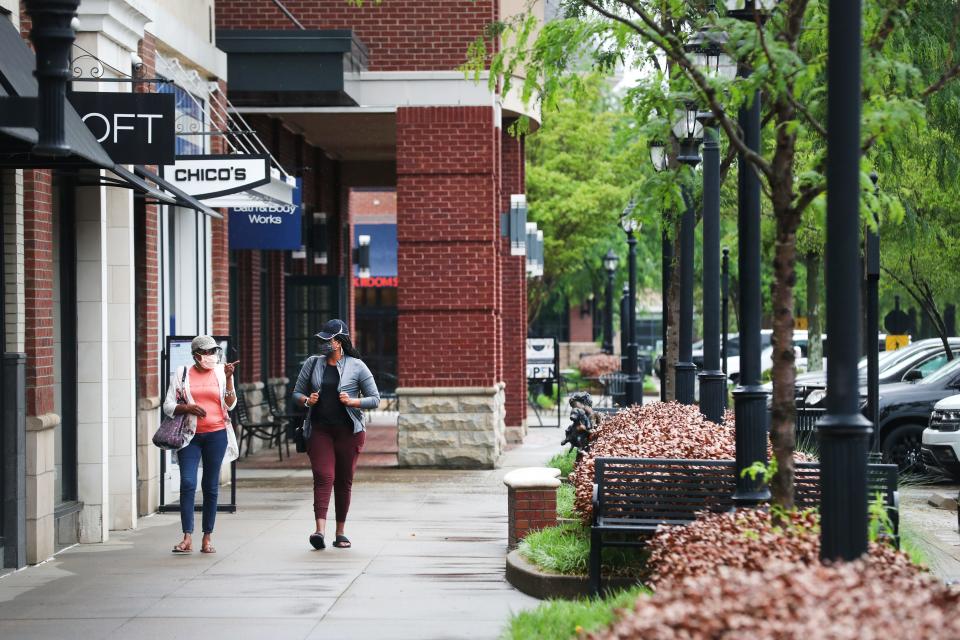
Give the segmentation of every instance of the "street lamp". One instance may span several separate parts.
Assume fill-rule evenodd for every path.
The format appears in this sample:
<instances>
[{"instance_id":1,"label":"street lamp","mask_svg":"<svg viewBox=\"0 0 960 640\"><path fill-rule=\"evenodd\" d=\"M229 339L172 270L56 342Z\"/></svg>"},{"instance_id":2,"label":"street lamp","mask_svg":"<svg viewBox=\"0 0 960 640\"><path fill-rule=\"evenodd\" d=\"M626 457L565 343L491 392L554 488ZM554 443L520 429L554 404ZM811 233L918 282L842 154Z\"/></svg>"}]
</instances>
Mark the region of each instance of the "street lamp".
<instances>
[{"instance_id":1,"label":"street lamp","mask_svg":"<svg viewBox=\"0 0 960 640\"><path fill-rule=\"evenodd\" d=\"M643 377L639 369L639 361L638 346L636 338L636 316L637 294L636 288L637 272L637 264L636 251L637 239L634 235L641 229L641 223L631 216L635 207L635 201L631 199L621 216L621 226L627 235L628 249L628 280L627 325L627 361L625 389L625 406L642 405L643 395Z\"/></svg>"},{"instance_id":2,"label":"street lamp","mask_svg":"<svg viewBox=\"0 0 960 640\"><path fill-rule=\"evenodd\" d=\"M867 551L867 448L872 425L859 411L858 359L860 346L859 299L860 282L858 265L860 228L861 88L862 0L830 0L828 9L827 106L827 141L826 262L829 266L826 284L828 350L827 369L828 390L826 416L818 422L821 456L821 558L825 560L854 560Z\"/></svg>"},{"instance_id":3,"label":"street lamp","mask_svg":"<svg viewBox=\"0 0 960 640\"><path fill-rule=\"evenodd\" d=\"M875 232L868 226L865 235L865 270L867 291L866 310L867 356L868 418L876 427L878 420L879 387L878 370L879 347L878 343L879 325L878 292L880 273L880 249L879 226ZM875 195L879 193L878 186L879 176L874 172L870 175ZM874 451L879 451L879 438L874 438ZM873 215L875 224L879 225L878 213L874 210Z\"/></svg>"},{"instance_id":4,"label":"street lamp","mask_svg":"<svg viewBox=\"0 0 960 640\"><path fill-rule=\"evenodd\" d=\"M604 340L602 348L603 352L609 354L613 354L613 293L614 279L619 260L617 255L611 248L602 261L608 277L606 291L606 301L604 329Z\"/></svg>"},{"instance_id":5,"label":"street lamp","mask_svg":"<svg viewBox=\"0 0 960 640\"><path fill-rule=\"evenodd\" d=\"M667 227L667 219L664 214L662 222L662 230L661 234L662 248L661 295L662 302L661 325L661 354L658 359L657 366L660 378L660 402L667 402L667 361L666 357L668 341L668 304L673 255L673 247ZM650 150L651 162L658 173L668 169L669 160L664 142L654 139L650 144Z\"/></svg>"},{"instance_id":6,"label":"street lamp","mask_svg":"<svg viewBox=\"0 0 960 640\"><path fill-rule=\"evenodd\" d=\"M712 111L702 111L695 116L704 128L703 161L703 267L702 271L704 350L704 368L699 375L700 387L700 410L706 418L717 424L722 423L726 402L726 377L721 367L720 251L720 158L719 135ZM697 67L708 77L730 80L736 75L736 65L724 50L727 34L704 27L692 36L685 45L686 52L691 54Z\"/></svg>"},{"instance_id":7,"label":"street lamp","mask_svg":"<svg viewBox=\"0 0 960 640\"><path fill-rule=\"evenodd\" d=\"M694 237L695 217L693 195L686 184L682 190L686 208L681 219L680 238L680 314L678 330L679 354L675 368L676 398L681 404L694 405L696 367L692 360L693 316ZM684 109L679 110L673 126L673 134L677 137L679 144L678 161L692 168L700 162L698 148L703 138L703 126L698 117L698 109L694 103L687 102Z\"/></svg>"},{"instance_id":8,"label":"street lamp","mask_svg":"<svg viewBox=\"0 0 960 640\"><path fill-rule=\"evenodd\" d=\"M736 490L732 499L738 507L754 506L767 501L770 496L769 490L759 477L746 474L742 471L756 462L767 463L768 423L766 401L767 394L761 385L761 212L761 189L759 176L741 152L738 156L738 258L740 367L738 385L734 392L736 456ZM750 100L739 109L738 119L746 148L759 154L761 143L761 94L757 89ZM780 0L725 0L727 15L742 21L764 23ZM752 70L742 63L737 71L741 77L748 77Z\"/></svg>"}]
</instances>

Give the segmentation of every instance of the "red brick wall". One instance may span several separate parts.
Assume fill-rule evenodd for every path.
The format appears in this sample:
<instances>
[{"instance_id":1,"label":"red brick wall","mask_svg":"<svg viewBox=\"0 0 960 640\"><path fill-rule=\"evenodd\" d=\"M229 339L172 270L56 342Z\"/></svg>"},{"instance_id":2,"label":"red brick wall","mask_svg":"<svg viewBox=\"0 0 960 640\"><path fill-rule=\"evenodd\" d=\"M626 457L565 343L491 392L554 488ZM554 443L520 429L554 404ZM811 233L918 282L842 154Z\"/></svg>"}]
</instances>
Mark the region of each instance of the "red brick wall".
<instances>
[{"instance_id":1,"label":"red brick wall","mask_svg":"<svg viewBox=\"0 0 960 640\"><path fill-rule=\"evenodd\" d=\"M510 256L509 238L502 241L503 325L504 380L506 384L506 426L521 426L526 417L526 338L527 332L526 299L526 258L522 256ZM509 211L511 194L525 193L523 179L523 148L522 138L513 137L505 129L502 135L502 180L501 211Z\"/></svg>"},{"instance_id":2,"label":"red brick wall","mask_svg":"<svg viewBox=\"0 0 960 640\"><path fill-rule=\"evenodd\" d=\"M508 545L511 550L530 533L534 531L554 526L557 524L556 489L551 488L543 489L517 489L509 488L508 493Z\"/></svg>"},{"instance_id":3,"label":"red brick wall","mask_svg":"<svg viewBox=\"0 0 960 640\"><path fill-rule=\"evenodd\" d=\"M211 219L212 265L213 308L212 329L214 335L230 335L230 298L229 255L229 217L226 209L221 209L222 220ZM219 80L219 91L211 96L213 108L222 113L216 120L221 122L226 110L225 97L227 93L226 82ZM211 140L211 153L215 154L228 152L226 142L221 136L213 136Z\"/></svg>"},{"instance_id":4,"label":"red brick wall","mask_svg":"<svg viewBox=\"0 0 960 640\"><path fill-rule=\"evenodd\" d=\"M137 398L158 397L161 392L159 381L159 361L160 357L159 338L160 333L158 239L159 207L153 203L135 207L134 215L142 215L144 220L135 222L135 264L136 300ZM145 77L154 77L156 48L154 36L146 33L138 48L138 53L143 61ZM134 90L139 93L149 93L155 91L152 83L134 84ZM157 167L151 167L155 172Z\"/></svg>"},{"instance_id":5,"label":"red brick wall","mask_svg":"<svg viewBox=\"0 0 960 640\"><path fill-rule=\"evenodd\" d=\"M499 14L499 0L383 0L379 3L368 0L360 7L353 6L348 0L284 0L284 4L307 29L352 29L368 49L370 71L422 70L454 70L466 61L468 47ZM217 0L217 27L221 29L297 29L271 0Z\"/></svg>"},{"instance_id":6,"label":"red brick wall","mask_svg":"<svg viewBox=\"0 0 960 640\"><path fill-rule=\"evenodd\" d=\"M50 170L24 170L24 219L25 315L26 389L26 415L36 416L54 411L53 385L54 381L53 294L52 213L52 179Z\"/></svg>"},{"instance_id":7,"label":"red brick wall","mask_svg":"<svg viewBox=\"0 0 960 640\"><path fill-rule=\"evenodd\" d=\"M401 386L491 386L499 381L495 365L500 347L497 324L498 252L499 234L498 168L495 162L499 135L493 120L493 109L484 107L446 107L438 108L400 108L397 112L397 193L399 345L399 377Z\"/></svg>"},{"instance_id":8,"label":"red brick wall","mask_svg":"<svg viewBox=\"0 0 960 640\"><path fill-rule=\"evenodd\" d=\"M591 313L581 313L581 306L572 306L569 310L569 342L593 342L593 319Z\"/></svg>"},{"instance_id":9,"label":"red brick wall","mask_svg":"<svg viewBox=\"0 0 960 640\"><path fill-rule=\"evenodd\" d=\"M270 338L271 342L269 352L270 356L269 371L271 377L278 378L285 375L285 327L286 323L285 302L284 251L279 251L268 251L269 261L270 298L268 302L270 318Z\"/></svg>"}]
</instances>

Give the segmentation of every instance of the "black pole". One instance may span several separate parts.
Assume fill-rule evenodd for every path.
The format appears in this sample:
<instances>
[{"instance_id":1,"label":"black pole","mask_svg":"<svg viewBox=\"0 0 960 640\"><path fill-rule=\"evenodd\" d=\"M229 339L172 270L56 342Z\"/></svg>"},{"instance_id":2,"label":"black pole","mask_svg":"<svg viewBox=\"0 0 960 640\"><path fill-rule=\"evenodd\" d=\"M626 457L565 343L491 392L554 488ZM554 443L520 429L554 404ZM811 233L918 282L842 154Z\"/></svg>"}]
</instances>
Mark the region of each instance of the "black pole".
<instances>
[{"instance_id":1,"label":"black pole","mask_svg":"<svg viewBox=\"0 0 960 640\"><path fill-rule=\"evenodd\" d=\"M613 354L613 313L614 297L613 293L615 272L612 270L607 270L608 279L606 288L605 303L604 330L604 339L602 347L602 351L607 354Z\"/></svg>"},{"instance_id":2,"label":"black pole","mask_svg":"<svg viewBox=\"0 0 960 640\"><path fill-rule=\"evenodd\" d=\"M620 300L620 338L621 360L621 372L625 374L628 372L628 355L627 357L629 339L628 330L628 324L629 320L628 316L629 284L624 282L622 293Z\"/></svg>"},{"instance_id":3,"label":"black pole","mask_svg":"<svg viewBox=\"0 0 960 640\"><path fill-rule=\"evenodd\" d=\"M690 405L694 404L696 367L692 361L693 313L694 267L694 235L695 217L693 195L685 185L683 195L686 208L681 219L680 240L680 313L678 331L679 353L675 371L676 399L681 404Z\"/></svg>"},{"instance_id":4,"label":"black pole","mask_svg":"<svg viewBox=\"0 0 960 640\"><path fill-rule=\"evenodd\" d=\"M659 364L660 378L660 400L666 403L667 397L666 391L668 338L669 316L669 302L670 284L672 276L673 246L668 229L669 219L664 215L662 222L662 341L662 351Z\"/></svg>"},{"instance_id":5,"label":"black pole","mask_svg":"<svg viewBox=\"0 0 960 640\"><path fill-rule=\"evenodd\" d=\"M628 359L627 378L625 385L625 406L642 405L643 399L643 375L640 373L638 347L636 336L636 314L637 292L636 288L637 274L637 263L636 250L637 240L633 231L629 229L627 233L628 247L628 302L627 306L628 328L627 355Z\"/></svg>"},{"instance_id":6,"label":"black pole","mask_svg":"<svg viewBox=\"0 0 960 640\"><path fill-rule=\"evenodd\" d=\"M740 323L739 329L740 365L738 386L734 391L736 455L736 489L733 499L737 506L744 507L757 505L769 499L769 490L759 477L755 480L743 474L743 470L756 462L767 463L768 421L766 403L766 393L760 383L761 325L761 216L759 176L741 153L738 159L739 174L738 213L738 256ZM759 152L761 133L761 100L759 92L755 92L751 103L740 109L739 120L748 148Z\"/></svg>"},{"instance_id":7,"label":"black pole","mask_svg":"<svg viewBox=\"0 0 960 640\"><path fill-rule=\"evenodd\" d=\"M867 280L866 331L869 339L867 344L868 396L868 418L876 428L878 421L879 391L879 310L878 292L880 273L880 256L879 219L874 211L874 221L877 226L877 231L867 228L865 240L865 271ZM871 179L877 194L878 177L876 173L871 173ZM874 438L873 451L879 451L879 438Z\"/></svg>"},{"instance_id":8,"label":"black pole","mask_svg":"<svg viewBox=\"0 0 960 640\"><path fill-rule=\"evenodd\" d=\"M725 376L728 374L728 345L729 323L729 248L724 248L722 252L722 274L721 278L722 286L722 321L721 342L722 370ZM724 398L726 406L726 392ZM726 378L724 381L726 388Z\"/></svg>"},{"instance_id":9,"label":"black pole","mask_svg":"<svg viewBox=\"0 0 960 640\"><path fill-rule=\"evenodd\" d=\"M828 265L826 288L828 351L827 372L828 376L827 414L818 424L821 454L821 558L825 560L855 560L867 550L867 442L871 429L869 421L859 412L858 355L860 345L858 268L860 227L859 209L861 84L861 0L831 0L829 4L827 84L828 100L826 261Z\"/></svg>"},{"instance_id":10,"label":"black pole","mask_svg":"<svg viewBox=\"0 0 960 640\"><path fill-rule=\"evenodd\" d=\"M722 422L725 405L726 377L721 368L721 353L720 336L721 332L720 251L720 152L717 129L705 122L703 153L703 259L702 282L703 296L704 362L703 371L699 374L700 388L700 408L703 415L709 420L718 424Z\"/></svg>"}]
</instances>

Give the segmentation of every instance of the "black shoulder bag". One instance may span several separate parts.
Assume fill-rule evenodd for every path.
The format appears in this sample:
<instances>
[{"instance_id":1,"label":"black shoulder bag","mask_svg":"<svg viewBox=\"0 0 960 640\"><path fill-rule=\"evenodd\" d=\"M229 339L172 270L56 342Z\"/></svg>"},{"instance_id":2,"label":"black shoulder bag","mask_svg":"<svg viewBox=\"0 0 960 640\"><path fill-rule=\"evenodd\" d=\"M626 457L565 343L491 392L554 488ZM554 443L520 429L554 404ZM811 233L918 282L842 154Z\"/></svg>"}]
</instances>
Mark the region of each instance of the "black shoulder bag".
<instances>
[{"instance_id":1,"label":"black shoulder bag","mask_svg":"<svg viewBox=\"0 0 960 640\"><path fill-rule=\"evenodd\" d=\"M293 435L293 439L297 453L302 453L307 451L307 443L304 434L304 425L300 423L294 430ZM312 383L312 378L319 358L315 358L309 374L308 380ZM304 422L310 419L310 407L307 408Z\"/></svg>"}]
</instances>

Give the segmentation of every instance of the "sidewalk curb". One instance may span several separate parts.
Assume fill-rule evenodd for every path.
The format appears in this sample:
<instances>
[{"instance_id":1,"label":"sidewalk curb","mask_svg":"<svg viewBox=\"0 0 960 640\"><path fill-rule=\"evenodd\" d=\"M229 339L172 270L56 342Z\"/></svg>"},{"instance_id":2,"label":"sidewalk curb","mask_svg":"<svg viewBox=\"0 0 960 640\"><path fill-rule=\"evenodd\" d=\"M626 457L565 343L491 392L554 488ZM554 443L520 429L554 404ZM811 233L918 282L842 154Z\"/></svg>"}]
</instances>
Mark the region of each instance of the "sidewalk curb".
<instances>
[{"instance_id":1,"label":"sidewalk curb","mask_svg":"<svg viewBox=\"0 0 960 640\"><path fill-rule=\"evenodd\" d=\"M517 549L506 555L506 580L520 591L535 598L544 599L552 598L575 599L589 595L588 576L574 576L549 573L543 571L525 559ZM624 589L636 585L638 580L623 577L603 578L602 589Z\"/></svg>"}]
</instances>

